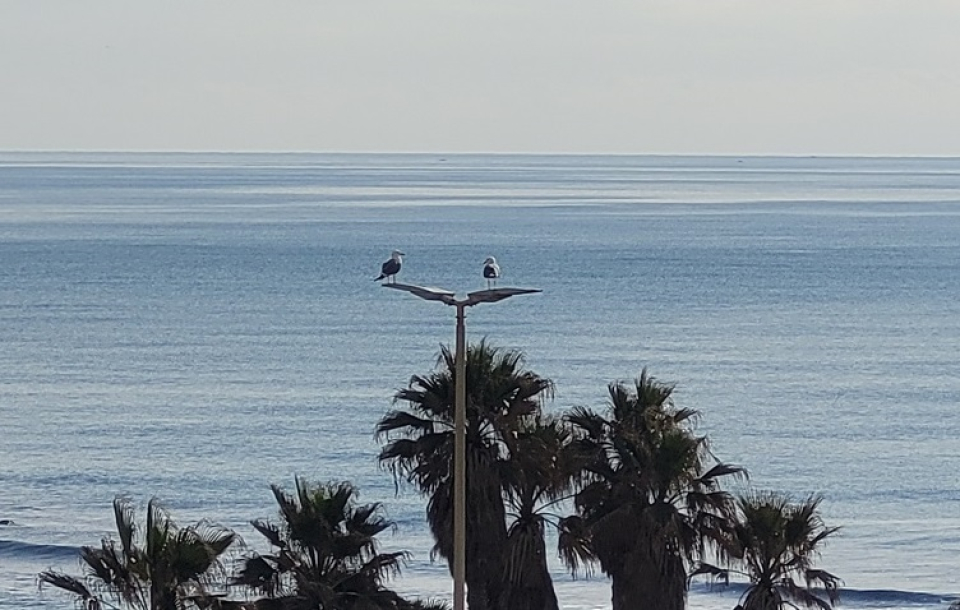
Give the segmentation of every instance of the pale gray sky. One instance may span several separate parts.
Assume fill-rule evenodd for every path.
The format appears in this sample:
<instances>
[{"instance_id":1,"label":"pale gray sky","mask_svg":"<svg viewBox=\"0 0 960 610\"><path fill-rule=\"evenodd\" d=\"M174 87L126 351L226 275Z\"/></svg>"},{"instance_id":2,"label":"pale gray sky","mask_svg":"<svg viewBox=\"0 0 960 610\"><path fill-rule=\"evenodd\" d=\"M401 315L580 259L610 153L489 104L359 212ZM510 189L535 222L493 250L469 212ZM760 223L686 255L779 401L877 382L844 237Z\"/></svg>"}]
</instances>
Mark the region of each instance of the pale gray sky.
<instances>
[{"instance_id":1,"label":"pale gray sky","mask_svg":"<svg viewBox=\"0 0 960 610\"><path fill-rule=\"evenodd\" d=\"M109 0L0 0L0 150L181 150L694 153L777 154L960 155L960 0Z\"/></svg>"}]
</instances>

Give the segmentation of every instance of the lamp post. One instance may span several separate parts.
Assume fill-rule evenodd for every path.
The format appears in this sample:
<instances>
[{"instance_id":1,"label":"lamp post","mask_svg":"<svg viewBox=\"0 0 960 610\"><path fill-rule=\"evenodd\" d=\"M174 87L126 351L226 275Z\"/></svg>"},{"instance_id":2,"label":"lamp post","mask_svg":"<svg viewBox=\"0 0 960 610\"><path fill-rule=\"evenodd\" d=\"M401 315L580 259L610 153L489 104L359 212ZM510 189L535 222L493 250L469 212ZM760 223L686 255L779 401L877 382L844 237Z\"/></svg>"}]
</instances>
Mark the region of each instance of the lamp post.
<instances>
[{"instance_id":1,"label":"lamp post","mask_svg":"<svg viewBox=\"0 0 960 610\"><path fill-rule=\"evenodd\" d=\"M465 610L466 530L466 372L465 315L466 308L482 303L494 303L516 295L538 293L543 291L536 289L512 288L496 288L468 293L465 299L456 299L455 293L438 288L392 283L382 286L408 292L422 299L441 302L456 308L455 388L454 447L454 557L453 566L454 588L454 610Z\"/></svg>"}]
</instances>

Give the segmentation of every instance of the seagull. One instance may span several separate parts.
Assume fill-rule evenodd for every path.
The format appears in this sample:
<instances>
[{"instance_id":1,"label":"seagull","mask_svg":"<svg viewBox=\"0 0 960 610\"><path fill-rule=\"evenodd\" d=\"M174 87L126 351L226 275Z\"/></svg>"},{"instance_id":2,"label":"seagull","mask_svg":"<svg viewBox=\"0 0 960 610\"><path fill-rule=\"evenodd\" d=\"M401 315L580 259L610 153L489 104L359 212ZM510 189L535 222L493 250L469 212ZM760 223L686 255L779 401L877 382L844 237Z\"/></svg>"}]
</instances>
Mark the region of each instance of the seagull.
<instances>
[{"instance_id":1,"label":"seagull","mask_svg":"<svg viewBox=\"0 0 960 610\"><path fill-rule=\"evenodd\" d=\"M381 274L373 280L376 281L386 279L387 283L391 283L391 278L395 284L395 275L400 271L402 263L402 257L404 253L398 250L392 250L390 259L383 263L381 267Z\"/></svg>"},{"instance_id":2,"label":"seagull","mask_svg":"<svg viewBox=\"0 0 960 610\"><path fill-rule=\"evenodd\" d=\"M483 276L487 281L487 288L489 289L494 285L501 275L501 271L500 267L497 263L495 258L491 256L486 258L483 269Z\"/></svg>"}]
</instances>

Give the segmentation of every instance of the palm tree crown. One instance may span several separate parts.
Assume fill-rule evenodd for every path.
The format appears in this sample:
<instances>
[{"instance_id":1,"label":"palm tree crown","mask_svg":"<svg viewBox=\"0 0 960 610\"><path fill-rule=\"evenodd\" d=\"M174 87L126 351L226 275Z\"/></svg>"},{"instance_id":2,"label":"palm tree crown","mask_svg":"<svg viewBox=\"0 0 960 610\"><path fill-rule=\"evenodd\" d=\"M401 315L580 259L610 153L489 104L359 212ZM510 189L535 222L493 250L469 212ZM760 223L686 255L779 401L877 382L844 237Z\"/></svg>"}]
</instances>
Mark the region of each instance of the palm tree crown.
<instances>
[{"instance_id":1,"label":"palm tree crown","mask_svg":"<svg viewBox=\"0 0 960 610\"><path fill-rule=\"evenodd\" d=\"M279 523L262 520L252 522L253 527L264 536L274 550L268 554L255 554L247 558L234 582L276 599L285 610L332 610L371 609L396 610L410 604L384 586L385 579L399 572L404 553L378 553L376 536L393 525L380 515L380 504L355 505L356 490L348 483L311 484L297 477L295 492L289 493L274 484L272 489L279 507Z\"/></svg>"},{"instance_id":2,"label":"palm tree crown","mask_svg":"<svg viewBox=\"0 0 960 610\"><path fill-rule=\"evenodd\" d=\"M643 371L632 389L621 382L609 385L610 405L606 417L585 408L576 408L566 417L577 435L574 446L582 463L584 483L574 499L579 515L563 520L562 555L574 569L582 561L598 560L602 570L612 578L614 610L629 609L681 610L687 591L687 565L704 552L705 544L722 539L731 522L733 499L718 486L722 477L744 475L742 468L721 463L708 464L711 458L706 438L693 433L692 423L698 412L673 406L671 386L657 382Z\"/></svg>"},{"instance_id":3,"label":"palm tree crown","mask_svg":"<svg viewBox=\"0 0 960 610\"><path fill-rule=\"evenodd\" d=\"M79 605L88 610L98 610L106 604L141 610L176 610L196 606L197 601L207 597L208 586L224 578L220 558L237 539L233 531L205 522L183 528L178 527L155 499L150 500L147 507L146 523L141 536L136 523L132 504L124 498L117 498L113 503L118 539L105 538L99 547L81 547L81 560L86 572L85 577L77 578L55 571L44 571L39 576L40 581L76 594Z\"/></svg>"},{"instance_id":4,"label":"palm tree crown","mask_svg":"<svg viewBox=\"0 0 960 610\"><path fill-rule=\"evenodd\" d=\"M818 511L823 497L812 495L801 501L795 502L785 495L767 490L739 496L737 500L738 521L726 545L727 554L743 568L743 573L752 581L741 600L743 610L778 610L799 603L809 607L829 610L839 599L838 587L841 581L831 573L812 567L819 554L819 548L825 539L837 532L838 528L826 527ZM728 580L730 571L704 565L698 571ZM814 593L813 587L820 587L826 594L826 600Z\"/></svg>"}]
</instances>

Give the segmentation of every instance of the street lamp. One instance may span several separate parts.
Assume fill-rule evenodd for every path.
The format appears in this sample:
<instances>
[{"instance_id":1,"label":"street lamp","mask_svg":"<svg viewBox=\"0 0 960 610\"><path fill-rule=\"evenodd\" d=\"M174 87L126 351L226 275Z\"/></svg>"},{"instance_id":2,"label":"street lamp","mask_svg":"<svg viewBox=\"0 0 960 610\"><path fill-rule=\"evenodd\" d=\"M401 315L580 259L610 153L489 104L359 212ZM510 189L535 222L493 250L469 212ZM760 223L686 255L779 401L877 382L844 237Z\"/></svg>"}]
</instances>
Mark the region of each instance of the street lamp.
<instances>
[{"instance_id":1,"label":"street lamp","mask_svg":"<svg viewBox=\"0 0 960 610\"><path fill-rule=\"evenodd\" d=\"M466 489L465 485L466 467L465 453L466 411L466 381L465 308L482 303L494 303L516 295L529 294L543 292L538 289L510 288L495 288L468 293L465 299L456 299L455 293L438 288L392 283L381 286L408 292L422 299L441 302L456 308L455 394L455 419L454 424L455 436L454 459L454 557L453 566L454 588L454 610L465 610L466 518Z\"/></svg>"}]
</instances>

